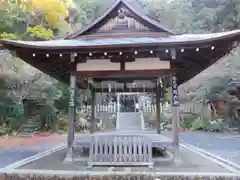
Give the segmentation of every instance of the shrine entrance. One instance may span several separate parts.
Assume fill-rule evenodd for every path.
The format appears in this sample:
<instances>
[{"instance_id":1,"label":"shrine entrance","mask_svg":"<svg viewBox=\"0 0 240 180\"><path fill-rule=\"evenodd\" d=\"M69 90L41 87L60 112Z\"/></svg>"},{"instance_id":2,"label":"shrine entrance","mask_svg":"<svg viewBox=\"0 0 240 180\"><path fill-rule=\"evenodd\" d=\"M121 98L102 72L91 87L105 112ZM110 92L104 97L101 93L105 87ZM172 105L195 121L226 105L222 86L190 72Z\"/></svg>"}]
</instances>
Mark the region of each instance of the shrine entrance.
<instances>
[{"instance_id":1,"label":"shrine entrance","mask_svg":"<svg viewBox=\"0 0 240 180\"><path fill-rule=\"evenodd\" d=\"M118 108L119 112L138 112L138 108L137 105L139 104L138 95L139 94L133 93L120 93L116 96L118 96L118 103L117 103L120 107Z\"/></svg>"}]
</instances>

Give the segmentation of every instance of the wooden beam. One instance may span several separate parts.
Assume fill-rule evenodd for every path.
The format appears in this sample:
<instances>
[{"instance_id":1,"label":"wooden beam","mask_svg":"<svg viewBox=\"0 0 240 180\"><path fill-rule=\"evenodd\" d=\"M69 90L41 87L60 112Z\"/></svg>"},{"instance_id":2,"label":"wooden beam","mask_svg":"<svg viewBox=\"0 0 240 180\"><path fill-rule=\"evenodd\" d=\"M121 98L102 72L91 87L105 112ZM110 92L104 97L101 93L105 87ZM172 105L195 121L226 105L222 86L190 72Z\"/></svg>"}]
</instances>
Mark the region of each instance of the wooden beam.
<instances>
[{"instance_id":1,"label":"wooden beam","mask_svg":"<svg viewBox=\"0 0 240 180\"><path fill-rule=\"evenodd\" d=\"M113 77L107 77L103 78L93 78L93 81L96 82L104 82L111 81L115 81L119 83L125 83L123 82L132 83L135 81L156 81L157 78L155 77L129 77L131 78L127 77L123 77L119 78Z\"/></svg>"},{"instance_id":2,"label":"wooden beam","mask_svg":"<svg viewBox=\"0 0 240 180\"><path fill-rule=\"evenodd\" d=\"M180 121L179 104L179 94L178 89L177 76L175 75L173 75L171 79L172 85L172 124L173 142L173 146L174 150L175 158L179 158L179 125Z\"/></svg>"},{"instance_id":3,"label":"wooden beam","mask_svg":"<svg viewBox=\"0 0 240 180\"><path fill-rule=\"evenodd\" d=\"M115 78L120 77L118 78L125 77L157 77L155 78L160 77L169 76L176 72L175 71L174 69L164 69L160 70L134 70L116 71L82 71L77 71L75 72L77 76L82 77L100 78L104 78L108 77Z\"/></svg>"},{"instance_id":4,"label":"wooden beam","mask_svg":"<svg viewBox=\"0 0 240 180\"><path fill-rule=\"evenodd\" d=\"M127 92L137 92L135 93L140 92L146 92L151 93L156 91L156 88L130 88L124 87L126 88L120 88L114 89L114 87L111 91L112 93ZM95 92L100 93L109 93L109 89L107 88L102 88L104 89L100 88L96 88L95 91Z\"/></svg>"},{"instance_id":5,"label":"wooden beam","mask_svg":"<svg viewBox=\"0 0 240 180\"><path fill-rule=\"evenodd\" d=\"M75 103L76 99L76 76L73 74L71 74L70 77L70 96L69 107L68 114L69 112L68 123L68 128L67 145L67 154L65 158L65 161L68 162L72 162L73 160L74 153L73 150L73 145L74 141L75 133L74 123L76 119L76 107Z\"/></svg>"},{"instance_id":6,"label":"wooden beam","mask_svg":"<svg viewBox=\"0 0 240 180\"><path fill-rule=\"evenodd\" d=\"M125 34L127 33L121 34L113 34L115 33L111 34L108 33L106 34L107 33L87 35L80 37L83 39L89 40L93 39L106 38L125 38L142 37L165 37L169 35L169 33L161 32L133 32L135 33L131 33Z\"/></svg>"},{"instance_id":7,"label":"wooden beam","mask_svg":"<svg viewBox=\"0 0 240 180\"><path fill-rule=\"evenodd\" d=\"M156 94L156 122L157 134L160 134L161 133L160 120L160 93L161 89L160 91L160 86L158 82L156 84L156 92L155 90Z\"/></svg>"},{"instance_id":8,"label":"wooden beam","mask_svg":"<svg viewBox=\"0 0 240 180\"><path fill-rule=\"evenodd\" d=\"M91 130L90 128L92 134L93 133L96 131L96 125L95 112L96 98L96 94L95 90L92 90L91 93L92 98L91 109Z\"/></svg>"}]
</instances>

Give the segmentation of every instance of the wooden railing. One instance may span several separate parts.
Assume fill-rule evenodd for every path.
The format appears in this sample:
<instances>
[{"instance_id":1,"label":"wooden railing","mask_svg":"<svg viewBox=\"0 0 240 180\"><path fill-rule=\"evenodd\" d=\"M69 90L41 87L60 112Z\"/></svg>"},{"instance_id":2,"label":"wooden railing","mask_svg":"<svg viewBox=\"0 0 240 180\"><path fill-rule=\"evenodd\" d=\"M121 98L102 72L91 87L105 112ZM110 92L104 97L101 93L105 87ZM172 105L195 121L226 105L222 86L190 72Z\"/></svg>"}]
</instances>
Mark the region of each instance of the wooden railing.
<instances>
[{"instance_id":1,"label":"wooden railing","mask_svg":"<svg viewBox=\"0 0 240 180\"><path fill-rule=\"evenodd\" d=\"M117 111L117 105L115 104L105 105L101 105L97 104L95 107L95 112L103 112L116 113ZM82 106L76 110L78 111L76 112L85 113L91 113L91 105L86 105L88 106Z\"/></svg>"},{"instance_id":2,"label":"wooden railing","mask_svg":"<svg viewBox=\"0 0 240 180\"><path fill-rule=\"evenodd\" d=\"M189 103L187 104L180 104L180 113L200 113L202 109L202 105L200 104ZM96 113L101 112L115 113L118 111L117 104L101 105L99 104L95 106L95 111ZM140 106L141 111L144 112L156 112L156 105L152 104L150 106L150 104L148 105ZM91 105L86 105L88 106L82 106L79 108L77 110L78 114L79 112L84 113L91 113ZM170 113L171 113L171 105L167 105L169 106L161 106L161 112Z\"/></svg>"},{"instance_id":3,"label":"wooden railing","mask_svg":"<svg viewBox=\"0 0 240 180\"><path fill-rule=\"evenodd\" d=\"M89 167L96 166L122 166L120 165L129 166L149 166L150 168L153 166L152 157L152 147L151 140L147 136L125 135L101 135L99 136L93 136L91 141L90 148L90 154L88 163Z\"/></svg>"}]
</instances>

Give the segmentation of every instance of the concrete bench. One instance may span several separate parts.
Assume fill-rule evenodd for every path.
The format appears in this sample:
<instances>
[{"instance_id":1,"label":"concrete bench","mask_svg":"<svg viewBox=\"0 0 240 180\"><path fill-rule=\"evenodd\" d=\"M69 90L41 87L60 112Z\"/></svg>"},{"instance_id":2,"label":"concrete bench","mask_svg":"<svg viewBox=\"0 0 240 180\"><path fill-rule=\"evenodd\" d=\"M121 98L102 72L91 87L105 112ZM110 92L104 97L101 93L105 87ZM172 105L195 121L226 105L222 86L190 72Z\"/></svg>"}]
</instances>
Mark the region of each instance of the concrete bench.
<instances>
[{"instance_id":1,"label":"concrete bench","mask_svg":"<svg viewBox=\"0 0 240 180\"><path fill-rule=\"evenodd\" d=\"M145 136L127 135L101 135L99 136L93 136L91 140L90 146L89 159L88 163L89 167L98 166L147 166L151 169L153 165L152 156L152 146L151 139Z\"/></svg>"}]
</instances>

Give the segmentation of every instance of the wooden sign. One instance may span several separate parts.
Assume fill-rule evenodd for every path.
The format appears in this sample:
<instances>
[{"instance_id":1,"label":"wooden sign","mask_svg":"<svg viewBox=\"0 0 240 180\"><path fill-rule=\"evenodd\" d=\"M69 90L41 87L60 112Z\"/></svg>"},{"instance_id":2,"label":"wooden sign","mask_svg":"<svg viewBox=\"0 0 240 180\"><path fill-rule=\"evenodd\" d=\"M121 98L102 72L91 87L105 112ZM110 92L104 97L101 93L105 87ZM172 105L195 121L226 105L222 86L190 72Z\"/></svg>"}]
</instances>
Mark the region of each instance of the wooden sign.
<instances>
[{"instance_id":1,"label":"wooden sign","mask_svg":"<svg viewBox=\"0 0 240 180\"><path fill-rule=\"evenodd\" d=\"M76 81L76 77L75 76L71 76L70 79L70 100L69 105L70 107L74 107L75 105L75 93Z\"/></svg>"},{"instance_id":2,"label":"wooden sign","mask_svg":"<svg viewBox=\"0 0 240 180\"><path fill-rule=\"evenodd\" d=\"M179 106L179 95L178 90L177 79L175 75L173 75L172 78L172 105L175 106Z\"/></svg>"}]
</instances>

